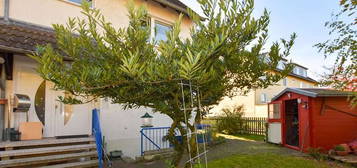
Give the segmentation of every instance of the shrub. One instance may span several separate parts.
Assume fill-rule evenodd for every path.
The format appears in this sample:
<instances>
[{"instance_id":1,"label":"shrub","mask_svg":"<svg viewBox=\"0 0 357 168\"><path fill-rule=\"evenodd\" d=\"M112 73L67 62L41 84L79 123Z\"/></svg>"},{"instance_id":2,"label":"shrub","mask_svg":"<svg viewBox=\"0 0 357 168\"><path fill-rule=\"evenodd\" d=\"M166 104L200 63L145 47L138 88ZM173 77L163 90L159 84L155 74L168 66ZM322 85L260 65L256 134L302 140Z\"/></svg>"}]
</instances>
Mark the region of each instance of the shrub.
<instances>
[{"instance_id":1,"label":"shrub","mask_svg":"<svg viewBox=\"0 0 357 168\"><path fill-rule=\"evenodd\" d=\"M327 159L327 156L321 152L321 148L309 148L308 150L308 154L315 159L321 161L319 160L323 160Z\"/></svg>"},{"instance_id":2,"label":"shrub","mask_svg":"<svg viewBox=\"0 0 357 168\"><path fill-rule=\"evenodd\" d=\"M243 121L243 106L237 106L232 109L228 109L226 108L221 111L223 111L223 115L219 116L217 122L217 128L218 132L235 135L233 134L238 134L245 133L241 131L244 130L246 124Z\"/></svg>"},{"instance_id":3,"label":"shrub","mask_svg":"<svg viewBox=\"0 0 357 168\"><path fill-rule=\"evenodd\" d=\"M345 148L344 147L340 145L336 145L334 148L335 151L345 151Z\"/></svg>"}]
</instances>

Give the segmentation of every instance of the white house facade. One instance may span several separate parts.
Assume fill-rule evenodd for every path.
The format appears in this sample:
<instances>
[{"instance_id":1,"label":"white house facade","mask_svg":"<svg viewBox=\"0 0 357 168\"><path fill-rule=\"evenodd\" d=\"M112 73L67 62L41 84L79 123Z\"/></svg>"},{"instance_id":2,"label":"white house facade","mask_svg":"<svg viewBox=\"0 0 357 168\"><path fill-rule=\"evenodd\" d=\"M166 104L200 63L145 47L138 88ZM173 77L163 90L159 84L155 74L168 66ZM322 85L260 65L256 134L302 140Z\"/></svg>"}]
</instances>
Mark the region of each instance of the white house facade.
<instances>
[{"instance_id":1,"label":"white house facade","mask_svg":"<svg viewBox=\"0 0 357 168\"><path fill-rule=\"evenodd\" d=\"M43 126L43 137L58 137L87 136L92 134L92 109L98 108L103 136L104 136L107 151L121 150L125 156L133 157L140 156L140 131L142 124L142 117L146 112L152 116L152 124L156 127L170 126L171 120L167 117L158 113L153 113L151 109L143 108L124 110L120 104L111 104L109 100L104 99L86 104L80 105L66 105L58 101L58 96L66 96L66 92L53 90L53 84L43 80L36 71L36 62L26 55L36 50L36 44L56 43L51 25L56 23L65 24L69 17L81 17L80 0L0 0L0 50L1 62L0 95L0 103L0 126L1 132L5 128L15 128L16 131L23 122L40 122ZM152 38L165 39L165 33L171 29L171 25L178 19L180 13L187 13L186 6L178 0L136 0L134 4L146 6L150 15L152 30ZM129 22L126 8L127 0L91 0L92 6L101 10L101 11L108 21L112 22L115 27L120 27L127 26ZM30 107L28 112L16 112L14 99L17 94L26 95L29 97ZM181 29L181 37L185 38L189 36L189 30L193 22L185 15Z\"/></svg>"}]
</instances>

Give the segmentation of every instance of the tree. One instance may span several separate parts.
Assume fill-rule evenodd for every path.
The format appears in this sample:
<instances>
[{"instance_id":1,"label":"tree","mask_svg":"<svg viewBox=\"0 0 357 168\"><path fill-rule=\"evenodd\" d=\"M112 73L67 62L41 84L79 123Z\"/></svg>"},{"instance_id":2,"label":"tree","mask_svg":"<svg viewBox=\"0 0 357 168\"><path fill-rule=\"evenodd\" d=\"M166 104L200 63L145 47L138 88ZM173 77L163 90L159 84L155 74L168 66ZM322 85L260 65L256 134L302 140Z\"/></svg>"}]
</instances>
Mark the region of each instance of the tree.
<instances>
[{"instance_id":1,"label":"tree","mask_svg":"<svg viewBox=\"0 0 357 168\"><path fill-rule=\"evenodd\" d=\"M330 85L336 89L357 91L357 12L356 14L357 6L357 0L340 0L341 11L333 16L332 20L325 23L325 26L330 29L329 35L333 38L326 41L315 45L319 50L319 51L324 53L325 57L336 56L335 65L331 68L331 72L324 76L322 83L326 85ZM357 94L351 98L352 104L357 105Z\"/></svg>"},{"instance_id":2,"label":"tree","mask_svg":"<svg viewBox=\"0 0 357 168\"><path fill-rule=\"evenodd\" d=\"M291 39L273 43L268 50L263 48L267 39L268 33L269 15L266 9L261 17L257 18L251 17L254 5L254 0L198 0L204 13L205 21L189 9L189 16L193 21L195 26L191 30L190 39L179 39L181 19L186 16L181 15L168 34L168 41L150 41L148 14L144 7L134 7L133 3L129 3L128 8L129 26L124 28L114 28L97 9L90 8L88 4L84 3L82 13L87 17L84 19L70 18L66 25L53 24L57 40L57 46L41 46L32 57L39 63L38 71L43 78L54 83L55 89L64 90L71 93L73 97L59 99L66 103L83 103L75 97L83 97L90 100L98 98L109 98L114 103L124 104L126 108L133 108L143 106L152 108L156 112L167 115L173 120L168 136L176 151L172 164L178 166L186 149L191 146L191 155L196 157L195 137L181 143L175 138L175 130L179 130L181 135L186 135L185 122L185 117L182 111L183 103L189 104L189 98L182 102L182 91L178 82L190 83L199 89L199 95L195 99L200 98L204 108L218 103L223 96L234 96L234 89L243 92L256 88L267 87L285 77L292 70L292 65L287 64L285 69L280 72L275 71L278 63L288 55L296 37L293 33ZM200 118L205 112L200 108L195 108L197 116L192 116L193 111L187 111L187 118L195 117L195 123L200 123ZM189 97L191 92L187 89L183 89L184 96ZM194 124L188 123L187 127L193 132ZM197 89L194 94L198 95Z\"/></svg>"}]
</instances>

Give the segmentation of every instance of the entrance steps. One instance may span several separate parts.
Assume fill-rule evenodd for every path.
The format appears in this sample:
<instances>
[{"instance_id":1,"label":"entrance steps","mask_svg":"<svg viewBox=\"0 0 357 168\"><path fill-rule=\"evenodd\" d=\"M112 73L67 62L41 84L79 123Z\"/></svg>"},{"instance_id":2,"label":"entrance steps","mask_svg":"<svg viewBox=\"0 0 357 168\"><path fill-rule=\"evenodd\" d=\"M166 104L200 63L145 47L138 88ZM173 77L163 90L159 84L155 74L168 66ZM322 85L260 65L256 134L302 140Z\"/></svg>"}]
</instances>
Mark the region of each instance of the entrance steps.
<instances>
[{"instance_id":1,"label":"entrance steps","mask_svg":"<svg viewBox=\"0 0 357 168\"><path fill-rule=\"evenodd\" d=\"M0 142L0 168L5 167L24 167L28 168L35 167L58 168L87 167L98 167L98 161L96 149L95 141L93 137L88 137L84 138L73 138L59 139L51 138L40 140L19 141L13 142Z\"/></svg>"}]
</instances>

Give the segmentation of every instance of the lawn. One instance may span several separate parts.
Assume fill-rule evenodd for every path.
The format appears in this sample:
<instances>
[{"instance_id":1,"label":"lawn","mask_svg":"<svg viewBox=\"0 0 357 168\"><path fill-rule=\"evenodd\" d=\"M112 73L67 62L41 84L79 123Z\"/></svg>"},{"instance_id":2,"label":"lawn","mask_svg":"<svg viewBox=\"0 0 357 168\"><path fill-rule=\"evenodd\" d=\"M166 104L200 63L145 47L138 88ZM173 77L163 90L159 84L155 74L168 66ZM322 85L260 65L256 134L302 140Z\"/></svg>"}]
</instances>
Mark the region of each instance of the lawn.
<instances>
[{"instance_id":1,"label":"lawn","mask_svg":"<svg viewBox=\"0 0 357 168\"><path fill-rule=\"evenodd\" d=\"M238 134L240 135L235 135L236 137L245 140L243 139L247 140L260 141L264 141L265 137L264 135L257 135L243 134Z\"/></svg>"},{"instance_id":2,"label":"lawn","mask_svg":"<svg viewBox=\"0 0 357 168\"><path fill-rule=\"evenodd\" d=\"M255 154L251 155L243 154L239 154L209 162L208 167L215 168L320 168L341 167L345 166L333 164L326 162L319 162L315 160L304 158L305 157L287 156L269 153L265 153L263 154ZM199 166L195 167L199 168Z\"/></svg>"}]
</instances>

